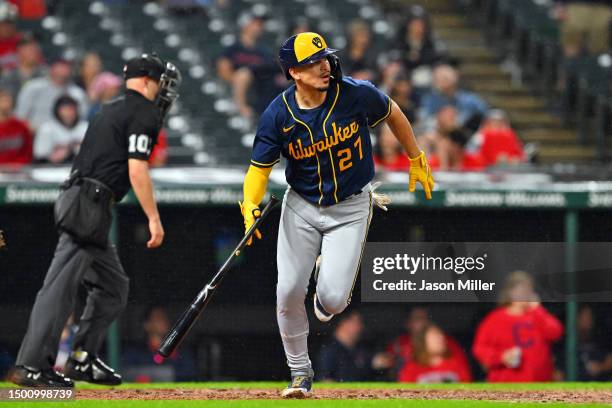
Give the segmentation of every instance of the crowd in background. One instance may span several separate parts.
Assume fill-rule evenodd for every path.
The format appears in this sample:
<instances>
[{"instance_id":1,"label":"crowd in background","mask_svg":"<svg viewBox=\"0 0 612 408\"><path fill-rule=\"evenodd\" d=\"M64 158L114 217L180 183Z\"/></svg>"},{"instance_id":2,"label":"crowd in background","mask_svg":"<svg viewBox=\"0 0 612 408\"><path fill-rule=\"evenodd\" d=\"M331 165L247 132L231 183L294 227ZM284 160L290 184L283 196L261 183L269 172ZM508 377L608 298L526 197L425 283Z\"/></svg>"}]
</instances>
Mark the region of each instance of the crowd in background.
<instances>
[{"instance_id":1,"label":"crowd in background","mask_svg":"<svg viewBox=\"0 0 612 408\"><path fill-rule=\"evenodd\" d=\"M346 22L343 32L346 43L340 54L343 70L346 75L373 82L394 99L411 122L419 142L429 156L433 170L479 171L498 164L520 163L528 160L521 138L513 129L506 112L491 107L478 95L462 87L460 61L447 54L436 40L428 13L421 7L407 3L402 10L403 19L394 27L395 37L383 45L375 43L375 35L369 22L359 19ZM47 11L48 1L1 0L0 5L0 95L2 102L0 117L0 164L22 165L32 163L67 164L76 153L88 122L103 104L122 93L122 79L113 73L106 72L98 54L89 53L74 61L46 59L36 38L31 34L18 32L16 23L20 18L41 19ZM218 80L228 85L239 114L253 126L269 102L290 83L279 70L276 60L276 45L264 40L267 15L244 12L237 20L238 31L236 41L215 58ZM578 1L567 0L556 3L550 14L560 22L562 47L566 58L609 51L609 25L612 9L605 0ZM410 161L384 123L375 135L375 163L380 171L406 171ZM161 4L178 13L196 13L230 1L226 0L163 0ZM286 36L315 29L306 18L297 17L288 25ZM161 142L153 159L159 166L167 161L166 135L161 135ZM327 38L332 47L334 38Z\"/></svg>"},{"instance_id":2,"label":"crowd in background","mask_svg":"<svg viewBox=\"0 0 612 408\"><path fill-rule=\"evenodd\" d=\"M408 16L399 28L396 41L385 45L384 53L373 44L373 34L368 22L359 19L349 22L345 29L347 46L340 52L343 73L354 78L373 82L393 98L412 123L416 136L435 170L464 170L479 171L496 164L524 162L526 158L521 141L512 128L505 112L491 108L480 96L461 87L460 65L436 46L426 11L419 7L410 7ZM274 50L259 41L264 33L266 16L244 13L238 20L240 31L236 43L226 48L216 60L218 76L229 85L239 112L253 124L269 103L276 95L291 84L282 74L275 63ZM409 168L409 161L398 142L384 124L377 133L375 160L379 170L404 171ZM295 19L287 35L316 29L302 19ZM328 39L329 46L333 47L332 39Z\"/></svg>"},{"instance_id":3,"label":"crowd in background","mask_svg":"<svg viewBox=\"0 0 612 408\"><path fill-rule=\"evenodd\" d=\"M465 348L440 326L431 320L428 310L420 306L412 307L405 321L404 333L389 342L385 350L376 352L361 341L366 329L360 313L354 309L338 317L333 334L321 348L318 356L315 374L321 381L355 381L390 380L415 383L440 383L471 382L475 377L475 368L484 372L487 382L541 382L558 381L564 378L562 353L555 353L554 344L562 339L563 331L562 323L539 302L532 277L524 271L516 271L508 276L504 289L500 293L498 306L490 312L478 323L471 346ZM592 308L587 304L581 304L577 320L578 342L578 381L610 381L612 377L612 349L601 333L597 333L597 325ZM477 368L469 362L471 356Z\"/></svg>"},{"instance_id":4,"label":"crowd in background","mask_svg":"<svg viewBox=\"0 0 612 408\"><path fill-rule=\"evenodd\" d=\"M435 170L482 170L491 165L525 161L521 140L512 129L504 112L492 109L477 95L461 88L459 72L456 62L439 49L434 40L428 15L422 8L412 7L398 31L396 40L385 46L384 55L374 44L370 25L364 20L349 21L345 27L346 45L340 54L344 73L355 78L372 81L395 100L412 123L419 142L428 155ZM74 61L57 58L47 60L35 36L17 31L18 9L12 4L0 1L0 94L2 101L0 116L0 164L17 166L34 163L61 164L69 163L76 154L88 123L104 104L122 93L122 79L114 73L104 71L103 63L97 53L91 52ZM240 31L234 44L225 48L215 61L219 80L228 84L239 114L254 126L258 117L273 98L290 84L278 68L275 48L260 41L265 30L266 16L243 13L237 22ZM377 132L375 162L380 170L407 171L410 161L384 124ZM163 133L151 159L154 164L161 165L167 161L166 139ZM288 29L287 36L314 29L305 19L297 18ZM206 7L210 2L193 6ZM179 7L171 2L167 6Z\"/></svg>"},{"instance_id":5,"label":"crowd in background","mask_svg":"<svg viewBox=\"0 0 612 408\"><path fill-rule=\"evenodd\" d=\"M119 96L123 90L123 79L114 73L106 71L99 55L94 52L85 53L78 61L57 57L48 60L35 35L17 30L21 12L32 13L36 10L27 9L34 3L17 2L22 8L8 2L0 2L0 164L16 168L29 164L69 164L77 153L89 123L104 104ZM151 158L152 165L163 165L167 158L167 144L163 130ZM28 14L27 17L39 19L45 15Z\"/></svg>"}]
</instances>

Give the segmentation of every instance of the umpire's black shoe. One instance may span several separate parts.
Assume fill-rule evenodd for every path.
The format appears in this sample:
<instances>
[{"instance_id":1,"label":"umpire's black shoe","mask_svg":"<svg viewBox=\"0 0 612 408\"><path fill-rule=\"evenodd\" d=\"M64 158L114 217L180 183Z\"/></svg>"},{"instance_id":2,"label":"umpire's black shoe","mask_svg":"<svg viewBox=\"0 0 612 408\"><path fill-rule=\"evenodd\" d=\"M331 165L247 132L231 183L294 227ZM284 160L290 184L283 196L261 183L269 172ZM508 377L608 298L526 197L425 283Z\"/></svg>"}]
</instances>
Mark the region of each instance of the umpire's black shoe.
<instances>
[{"instance_id":1,"label":"umpire's black shoe","mask_svg":"<svg viewBox=\"0 0 612 408\"><path fill-rule=\"evenodd\" d=\"M35 368L24 366L15 366L10 371L8 375L8 379L15 384L26 387L74 387L73 381L52 369L40 370Z\"/></svg>"},{"instance_id":2,"label":"umpire's black shoe","mask_svg":"<svg viewBox=\"0 0 612 408\"><path fill-rule=\"evenodd\" d=\"M77 351L72 353L70 357L66 363L64 371L67 376L76 381L84 381L96 384L107 385L118 385L122 383L122 379L120 375L116 373L113 369L104 363L100 358L90 355L86 352L81 351Z\"/></svg>"}]
</instances>

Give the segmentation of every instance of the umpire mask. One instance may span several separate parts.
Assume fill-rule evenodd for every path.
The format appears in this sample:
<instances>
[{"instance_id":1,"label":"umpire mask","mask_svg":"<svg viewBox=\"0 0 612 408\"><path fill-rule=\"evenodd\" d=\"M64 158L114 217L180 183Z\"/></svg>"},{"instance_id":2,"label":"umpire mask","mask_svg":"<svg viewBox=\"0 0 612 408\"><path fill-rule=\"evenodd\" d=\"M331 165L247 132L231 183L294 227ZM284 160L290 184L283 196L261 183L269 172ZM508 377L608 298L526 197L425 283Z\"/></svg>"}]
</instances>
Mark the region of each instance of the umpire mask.
<instances>
[{"instance_id":1,"label":"umpire mask","mask_svg":"<svg viewBox=\"0 0 612 408\"><path fill-rule=\"evenodd\" d=\"M179 97L178 91L182 81L182 77L178 68L173 64L169 62L166 62L164 70L160 77L159 84L159 90L155 102L161 111L162 119L167 114L175 100Z\"/></svg>"}]
</instances>

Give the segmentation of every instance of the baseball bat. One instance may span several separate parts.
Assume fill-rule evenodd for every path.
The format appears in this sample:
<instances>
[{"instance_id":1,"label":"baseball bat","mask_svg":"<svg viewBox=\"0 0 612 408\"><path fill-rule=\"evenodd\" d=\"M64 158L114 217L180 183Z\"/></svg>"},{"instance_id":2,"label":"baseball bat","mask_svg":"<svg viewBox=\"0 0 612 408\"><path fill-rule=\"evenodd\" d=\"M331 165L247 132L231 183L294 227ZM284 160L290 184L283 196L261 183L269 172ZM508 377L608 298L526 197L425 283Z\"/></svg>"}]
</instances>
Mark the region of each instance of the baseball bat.
<instances>
[{"instance_id":1,"label":"baseball bat","mask_svg":"<svg viewBox=\"0 0 612 408\"><path fill-rule=\"evenodd\" d=\"M262 211L260 216L246 233L232 253L206 286L201 290L191 304L183 313L166 336L158 350L159 354L164 357L169 357L184 339L208 303L223 277L231 267L234 262L245 247L247 242L253 235L255 231L263 222L273 208L280 201L273 194L269 201Z\"/></svg>"}]
</instances>

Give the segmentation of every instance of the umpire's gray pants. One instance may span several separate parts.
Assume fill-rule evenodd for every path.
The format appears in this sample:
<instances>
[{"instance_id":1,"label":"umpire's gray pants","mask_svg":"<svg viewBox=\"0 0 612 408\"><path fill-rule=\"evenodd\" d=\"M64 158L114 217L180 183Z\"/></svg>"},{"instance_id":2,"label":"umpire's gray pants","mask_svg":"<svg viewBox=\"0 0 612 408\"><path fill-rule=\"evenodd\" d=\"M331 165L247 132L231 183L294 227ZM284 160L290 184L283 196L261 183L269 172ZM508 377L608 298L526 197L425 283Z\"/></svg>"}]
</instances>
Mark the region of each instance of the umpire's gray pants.
<instances>
[{"instance_id":1,"label":"umpire's gray pants","mask_svg":"<svg viewBox=\"0 0 612 408\"><path fill-rule=\"evenodd\" d=\"M321 253L321 264L316 286L317 298L327 313L337 314L342 312L350 302L351 293L356 280L372 212L372 198L369 183L359 195L352 196L337 204L326 207L319 207L308 202L290 188L286 192L282 207L277 250L278 281L277 286L277 316L279 328L288 364L293 375L311 373L311 363L308 355L307 340L309 328L305 307L305 299L311 274L317 257Z\"/></svg>"},{"instance_id":2,"label":"umpire's gray pants","mask_svg":"<svg viewBox=\"0 0 612 408\"><path fill-rule=\"evenodd\" d=\"M110 245L105 249L89 246L82 246L75 242L69 234L61 233L52 262L47 273L42 287L38 293L30 317L28 327L15 364L46 370L54 365L63 328L74 308L79 285L84 284L87 290L87 299L72 349L81 349L96 356L105 338L106 331L111 322L117 317L126 305L129 286L129 280L120 263L115 247Z\"/></svg>"}]
</instances>

